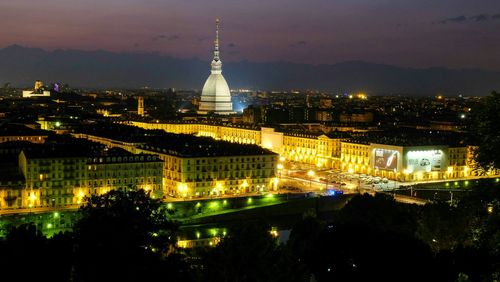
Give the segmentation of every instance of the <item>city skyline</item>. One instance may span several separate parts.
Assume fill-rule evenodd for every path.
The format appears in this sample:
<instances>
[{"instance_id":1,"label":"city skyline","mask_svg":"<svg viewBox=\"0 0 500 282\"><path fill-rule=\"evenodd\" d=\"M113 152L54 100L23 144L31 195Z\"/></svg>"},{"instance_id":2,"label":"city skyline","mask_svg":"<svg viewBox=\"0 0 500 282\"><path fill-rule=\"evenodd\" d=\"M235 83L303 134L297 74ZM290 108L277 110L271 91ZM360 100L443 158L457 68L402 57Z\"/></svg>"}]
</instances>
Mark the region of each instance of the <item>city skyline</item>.
<instances>
[{"instance_id":1,"label":"city skyline","mask_svg":"<svg viewBox=\"0 0 500 282\"><path fill-rule=\"evenodd\" d=\"M0 3L0 262L5 280L98 282L103 281L263 281L267 282L342 281L497 281L500 274L500 0L408 0L209 0L19 0Z\"/></svg>"},{"instance_id":2,"label":"city skyline","mask_svg":"<svg viewBox=\"0 0 500 282\"><path fill-rule=\"evenodd\" d=\"M45 49L105 50L121 53L149 53L154 52L177 58L197 58L208 60L207 51L211 50L210 24L217 16L223 19L224 40L220 43L227 62L247 60L253 62L265 62L282 61L310 64L333 64L345 61L357 60L401 66L422 68L436 66L443 66L451 68L469 68L498 69L500 58L497 51L500 44L500 4L496 1L482 1L481 5L467 1L443 1L439 3L416 1L399 2L395 1L314 1L310 2L258 1L235 3L223 0L212 2L208 5L199 1L171 1L167 3L133 0L122 3L111 1L62 2L55 0L40 2L29 0L1 4L0 25L5 28L0 39L0 46L5 47L14 44Z\"/></svg>"}]
</instances>

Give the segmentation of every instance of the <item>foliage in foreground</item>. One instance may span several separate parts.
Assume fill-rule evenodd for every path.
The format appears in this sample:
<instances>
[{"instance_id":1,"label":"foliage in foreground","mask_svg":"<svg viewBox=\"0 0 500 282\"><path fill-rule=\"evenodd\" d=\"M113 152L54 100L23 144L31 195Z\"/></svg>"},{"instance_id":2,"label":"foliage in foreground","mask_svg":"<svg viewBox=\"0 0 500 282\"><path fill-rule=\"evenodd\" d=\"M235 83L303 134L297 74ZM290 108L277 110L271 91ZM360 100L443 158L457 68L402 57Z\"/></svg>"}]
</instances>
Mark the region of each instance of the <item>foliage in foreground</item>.
<instances>
[{"instance_id":1,"label":"foliage in foreground","mask_svg":"<svg viewBox=\"0 0 500 282\"><path fill-rule=\"evenodd\" d=\"M49 239L43 236L32 223L11 229L5 239L0 242L0 264L5 271L3 277L11 276L18 281L48 280L53 281L432 281L491 281L500 276L500 192L493 189L480 189L454 206L442 202L422 207L397 203L387 195L362 195L354 197L345 207L327 220L316 216L306 216L292 228L288 242L282 245L270 232L270 227L264 220L243 222L215 247L182 251L174 248L177 224L167 219L168 215L160 202L152 199L142 191L114 191L102 196L91 198L81 209L82 217L71 233L59 234Z\"/></svg>"}]
</instances>

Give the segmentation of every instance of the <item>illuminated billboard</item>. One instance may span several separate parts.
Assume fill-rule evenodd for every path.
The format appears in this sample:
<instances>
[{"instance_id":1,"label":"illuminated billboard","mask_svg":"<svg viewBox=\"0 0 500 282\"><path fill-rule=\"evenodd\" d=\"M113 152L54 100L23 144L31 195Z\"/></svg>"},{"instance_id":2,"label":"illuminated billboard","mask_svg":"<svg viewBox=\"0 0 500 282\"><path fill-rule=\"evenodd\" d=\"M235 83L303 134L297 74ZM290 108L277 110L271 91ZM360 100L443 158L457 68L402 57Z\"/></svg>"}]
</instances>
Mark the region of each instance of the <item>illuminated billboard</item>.
<instances>
[{"instance_id":1,"label":"illuminated billboard","mask_svg":"<svg viewBox=\"0 0 500 282\"><path fill-rule=\"evenodd\" d=\"M442 150L424 150L422 151L409 151L407 154L407 170L414 172L422 172L441 171L445 163L444 158L444 154Z\"/></svg>"},{"instance_id":2,"label":"illuminated billboard","mask_svg":"<svg viewBox=\"0 0 500 282\"><path fill-rule=\"evenodd\" d=\"M386 170L397 170L398 158L398 151L393 150L381 149L375 149L374 163L374 167L375 169Z\"/></svg>"}]
</instances>

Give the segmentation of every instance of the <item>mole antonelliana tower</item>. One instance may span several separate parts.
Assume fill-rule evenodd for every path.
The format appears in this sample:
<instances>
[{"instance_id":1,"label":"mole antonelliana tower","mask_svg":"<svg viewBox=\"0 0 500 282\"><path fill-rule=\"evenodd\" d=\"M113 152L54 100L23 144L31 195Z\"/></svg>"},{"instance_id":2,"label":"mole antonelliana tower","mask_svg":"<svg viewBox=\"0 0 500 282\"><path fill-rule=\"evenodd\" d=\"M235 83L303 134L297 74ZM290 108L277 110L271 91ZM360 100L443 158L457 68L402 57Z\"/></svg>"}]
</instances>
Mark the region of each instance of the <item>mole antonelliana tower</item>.
<instances>
[{"instance_id":1,"label":"mole antonelliana tower","mask_svg":"<svg viewBox=\"0 0 500 282\"><path fill-rule=\"evenodd\" d=\"M220 21L216 18L216 37L214 43L214 56L211 65L211 72L203 87L198 113L203 114L213 113L218 114L230 114L234 113L231 98L230 90L226 81L222 74L222 63L219 56L219 27Z\"/></svg>"}]
</instances>

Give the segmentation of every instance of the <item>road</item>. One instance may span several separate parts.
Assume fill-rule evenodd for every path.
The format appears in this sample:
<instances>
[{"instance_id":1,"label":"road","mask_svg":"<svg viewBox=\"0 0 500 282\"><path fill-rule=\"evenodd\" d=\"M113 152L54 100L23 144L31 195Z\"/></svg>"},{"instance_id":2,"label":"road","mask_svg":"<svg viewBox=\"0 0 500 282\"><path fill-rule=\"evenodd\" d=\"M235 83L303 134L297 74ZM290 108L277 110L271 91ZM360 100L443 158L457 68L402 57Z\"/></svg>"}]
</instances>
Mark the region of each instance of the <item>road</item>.
<instances>
[{"instance_id":1,"label":"road","mask_svg":"<svg viewBox=\"0 0 500 282\"><path fill-rule=\"evenodd\" d=\"M302 175L299 173L292 173L290 176L288 171L284 171L280 179L280 188L293 187L298 188L299 191L322 193L325 189L330 188L338 190L342 190L344 194L368 193L372 195L376 193L386 193L394 197L396 201L403 203L423 205L429 202L428 200L418 198L409 196L395 194L390 192L404 185L405 183L389 180L385 183L373 184L368 184L359 179L359 175L351 175L347 175L338 171L323 171L315 172L310 176L303 172Z\"/></svg>"},{"instance_id":2,"label":"road","mask_svg":"<svg viewBox=\"0 0 500 282\"><path fill-rule=\"evenodd\" d=\"M1 209L0 211L0 215L7 215L20 214L39 213L43 213L59 211L74 211L78 210L79 206L80 205L70 205L72 206L56 207L36 207L32 208L14 209Z\"/></svg>"}]
</instances>

